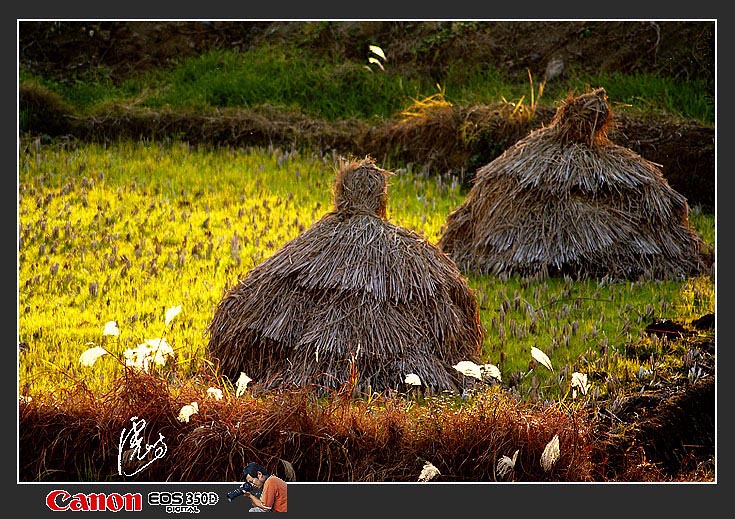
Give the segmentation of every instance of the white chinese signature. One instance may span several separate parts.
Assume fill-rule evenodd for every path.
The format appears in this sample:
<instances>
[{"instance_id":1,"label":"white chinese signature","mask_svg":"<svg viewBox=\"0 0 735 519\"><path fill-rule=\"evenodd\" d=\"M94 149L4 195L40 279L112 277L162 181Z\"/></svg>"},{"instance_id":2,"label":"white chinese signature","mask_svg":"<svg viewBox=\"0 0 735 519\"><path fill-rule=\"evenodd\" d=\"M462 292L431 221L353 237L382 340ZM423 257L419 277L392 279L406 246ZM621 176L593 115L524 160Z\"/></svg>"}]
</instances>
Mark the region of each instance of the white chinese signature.
<instances>
[{"instance_id":1,"label":"white chinese signature","mask_svg":"<svg viewBox=\"0 0 735 519\"><path fill-rule=\"evenodd\" d=\"M152 444L147 443L143 447L143 439L141 435L147 424L145 419L134 416L131 418L132 426L129 430L123 429L120 437L118 459L118 473L121 475L132 476L143 470L157 460L162 458L167 453L167 446L164 441L164 436L160 433L157 441Z\"/></svg>"}]
</instances>

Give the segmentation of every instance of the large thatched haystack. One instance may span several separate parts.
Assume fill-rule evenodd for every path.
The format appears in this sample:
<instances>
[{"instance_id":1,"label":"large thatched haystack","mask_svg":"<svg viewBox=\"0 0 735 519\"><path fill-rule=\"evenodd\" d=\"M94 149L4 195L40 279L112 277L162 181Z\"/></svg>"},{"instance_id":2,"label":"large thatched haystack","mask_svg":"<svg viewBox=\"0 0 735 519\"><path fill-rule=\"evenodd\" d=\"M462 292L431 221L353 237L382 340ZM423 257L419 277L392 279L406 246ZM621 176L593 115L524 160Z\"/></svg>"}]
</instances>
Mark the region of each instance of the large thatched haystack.
<instances>
[{"instance_id":1,"label":"large thatched haystack","mask_svg":"<svg viewBox=\"0 0 735 519\"><path fill-rule=\"evenodd\" d=\"M334 209L253 269L221 298L209 327L208 355L224 375L235 380L241 371L267 387L283 386L337 388L352 382L359 391L406 390L405 376L415 372L429 390L457 389L459 373L451 367L461 360L478 360L483 336L477 300L456 266L440 249L415 233L386 221L387 174L369 157L361 161L352 160L342 163L334 187Z\"/></svg>"},{"instance_id":2,"label":"large thatched haystack","mask_svg":"<svg viewBox=\"0 0 735 519\"><path fill-rule=\"evenodd\" d=\"M464 272L542 276L568 274L574 277L608 277L620 279L653 279L676 278L699 273L703 268L702 243L688 223L689 208L685 198L669 186L658 165L645 159L631 150L614 144L606 135L614 119L604 89L600 88L576 97L570 95L560 106L549 126L533 131L494 160L479 169L472 187L462 204L448 216L439 245Z\"/></svg>"}]
</instances>

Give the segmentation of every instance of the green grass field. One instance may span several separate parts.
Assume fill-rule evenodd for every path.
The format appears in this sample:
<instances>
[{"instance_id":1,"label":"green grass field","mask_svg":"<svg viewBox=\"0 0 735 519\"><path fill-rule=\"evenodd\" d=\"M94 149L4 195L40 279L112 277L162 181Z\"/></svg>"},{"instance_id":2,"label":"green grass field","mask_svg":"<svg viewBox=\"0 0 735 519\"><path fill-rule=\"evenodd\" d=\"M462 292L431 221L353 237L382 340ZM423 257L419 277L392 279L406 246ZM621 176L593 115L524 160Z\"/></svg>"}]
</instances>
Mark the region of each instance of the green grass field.
<instances>
[{"instance_id":1,"label":"green grass field","mask_svg":"<svg viewBox=\"0 0 735 519\"><path fill-rule=\"evenodd\" d=\"M173 385L209 372L204 353L207 340L206 327L223 292L251 269L332 209L332 187L339 157L269 149L195 149L184 143L119 143L112 145L42 145L35 141L22 148L19 161L19 341L30 346L19 358L20 394L58 393L82 383L94 392L108 391L121 369L123 352L150 339L165 338L175 351L177 361L164 372ZM656 317L687 323L715 309L715 285L711 276L682 281L605 283L562 279L535 281L471 276L468 281L476 291L486 332L483 361L499 365L504 383L514 380L514 388L523 398L565 398L573 371L589 374L593 392L608 394L628 384L641 386L649 382L638 375L648 370L667 370L669 377L686 376L680 348L647 336L642 329ZM447 214L461 203L464 194L455 178L425 177L410 168L396 168L389 184L388 219L417 232L436 244ZM708 243L714 243L714 216L692 212L692 224ZM112 353L90 366L80 365L80 354L94 346L102 346ZM529 350L534 346L549 355L553 371L533 361ZM106 322L116 321L120 335L103 335ZM166 310L180 305L183 310L169 323L165 322ZM650 352L650 361L625 352L633 350Z\"/></svg>"},{"instance_id":2,"label":"green grass field","mask_svg":"<svg viewBox=\"0 0 735 519\"><path fill-rule=\"evenodd\" d=\"M604 85L616 113L664 113L677 117L696 120L709 125L714 124L714 104L710 85L703 81L660 77L645 74L589 73L569 71L566 78L542 87L542 78L529 76L529 81L520 83L488 65L449 64L443 78L438 81L427 78L404 76L387 62L384 70L366 71L368 61L343 61L285 46L275 46L244 52L217 50L184 60L168 69L147 72L118 83L89 72L87 76L60 81L37 76L24 70L19 75L21 83L38 83L56 93L74 110L81 114L104 114L113 106L209 110L227 107L253 108L264 105L278 106L299 111L309 116L329 120L391 118L412 104L410 99L423 99L441 91L449 102L458 105L490 104L503 101L526 106L533 104L553 106L571 91L580 93L595 85Z\"/></svg>"}]
</instances>

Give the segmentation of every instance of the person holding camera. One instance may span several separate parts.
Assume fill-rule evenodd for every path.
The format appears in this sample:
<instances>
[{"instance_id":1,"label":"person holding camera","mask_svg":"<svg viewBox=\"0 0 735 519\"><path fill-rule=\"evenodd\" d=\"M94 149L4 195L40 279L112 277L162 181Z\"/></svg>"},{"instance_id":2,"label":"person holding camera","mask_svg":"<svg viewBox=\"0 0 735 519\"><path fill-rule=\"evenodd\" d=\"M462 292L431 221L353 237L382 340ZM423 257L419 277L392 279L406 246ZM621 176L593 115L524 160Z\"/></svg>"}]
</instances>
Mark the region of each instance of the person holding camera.
<instances>
[{"instance_id":1,"label":"person holding camera","mask_svg":"<svg viewBox=\"0 0 735 519\"><path fill-rule=\"evenodd\" d=\"M250 499L253 506L249 511L252 512L287 512L287 485L285 481L278 477L270 473L262 466L256 463L251 462L244 468L243 473L245 477L244 492ZM260 494L258 497L258 490L260 490Z\"/></svg>"}]
</instances>

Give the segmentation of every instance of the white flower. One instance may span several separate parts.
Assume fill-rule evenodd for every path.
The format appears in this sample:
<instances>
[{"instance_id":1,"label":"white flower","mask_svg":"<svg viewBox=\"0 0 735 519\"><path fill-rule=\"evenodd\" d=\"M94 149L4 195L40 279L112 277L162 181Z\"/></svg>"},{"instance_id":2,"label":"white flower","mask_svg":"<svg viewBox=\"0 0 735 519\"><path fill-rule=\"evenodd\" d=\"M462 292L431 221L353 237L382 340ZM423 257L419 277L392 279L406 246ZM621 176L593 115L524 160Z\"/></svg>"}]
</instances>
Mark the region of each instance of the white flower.
<instances>
[{"instance_id":1,"label":"white flower","mask_svg":"<svg viewBox=\"0 0 735 519\"><path fill-rule=\"evenodd\" d=\"M423 467L420 475L418 481L428 482L429 481L440 475L440 471L430 462L426 461Z\"/></svg>"},{"instance_id":2,"label":"white flower","mask_svg":"<svg viewBox=\"0 0 735 519\"><path fill-rule=\"evenodd\" d=\"M156 338L154 339L147 339L146 343L153 357L154 362L159 365L164 365L168 359L166 357L174 357L174 350L167 342L165 338Z\"/></svg>"},{"instance_id":3,"label":"white flower","mask_svg":"<svg viewBox=\"0 0 735 519\"><path fill-rule=\"evenodd\" d=\"M169 357L173 358L175 354L172 347L168 344L165 338L156 338L154 339L147 339L144 343L140 344L134 349L128 348L124 353L125 361L126 366L131 366L142 370L148 372L151 361L160 366L165 364Z\"/></svg>"},{"instance_id":4,"label":"white flower","mask_svg":"<svg viewBox=\"0 0 735 519\"><path fill-rule=\"evenodd\" d=\"M170 308L166 311L165 318L165 322L166 326L180 313L182 309L181 305L177 306L175 306Z\"/></svg>"},{"instance_id":5,"label":"white flower","mask_svg":"<svg viewBox=\"0 0 735 519\"><path fill-rule=\"evenodd\" d=\"M471 361L459 361L456 365L452 366L458 371L467 376L473 377L482 380L482 375L481 371L480 366Z\"/></svg>"},{"instance_id":6,"label":"white flower","mask_svg":"<svg viewBox=\"0 0 735 519\"><path fill-rule=\"evenodd\" d=\"M236 383L236 397L239 397L247 391L247 385L253 380L243 372L241 372L239 377Z\"/></svg>"},{"instance_id":7,"label":"white flower","mask_svg":"<svg viewBox=\"0 0 735 519\"><path fill-rule=\"evenodd\" d=\"M415 386L419 386L422 384L420 379L419 376L413 373L411 373L406 375L404 382L407 384Z\"/></svg>"},{"instance_id":8,"label":"white flower","mask_svg":"<svg viewBox=\"0 0 735 519\"><path fill-rule=\"evenodd\" d=\"M573 398L576 398L576 392L578 388L583 395L587 393L589 386L586 373L584 374L577 372L573 372L570 385L573 391Z\"/></svg>"},{"instance_id":9,"label":"white flower","mask_svg":"<svg viewBox=\"0 0 735 519\"><path fill-rule=\"evenodd\" d=\"M498 462L496 468L496 472L499 477L503 477L509 473L514 470L515 465L519 451L520 450L516 450L512 458L504 455Z\"/></svg>"},{"instance_id":10,"label":"white flower","mask_svg":"<svg viewBox=\"0 0 735 519\"><path fill-rule=\"evenodd\" d=\"M207 390L207 395L215 399L216 400L220 400L224 397L223 396L222 390L213 387L209 387Z\"/></svg>"},{"instance_id":11,"label":"white flower","mask_svg":"<svg viewBox=\"0 0 735 519\"><path fill-rule=\"evenodd\" d=\"M489 364L484 364L479 366L483 379L492 378L499 380L497 381L502 381L500 369L496 365L488 363Z\"/></svg>"},{"instance_id":12,"label":"white flower","mask_svg":"<svg viewBox=\"0 0 735 519\"><path fill-rule=\"evenodd\" d=\"M198 413L198 403L195 401L190 404L186 405L182 407L177 418L180 422L189 422L191 415Z\"/></svg>"},{"instance_id":13,"label":"white flower","mask_svg":"<svg viewBox=\"0 0 735 519\"><path fill-rule=\"evenodd\" d=\"M489 378L494 378L501 382L501 374L499 368L493 364L486 364L478 365L471 361L461 361L454 365L453 367L464 375L475 378L479 380L486 380Z\"/></svg>"},{"instance_id":14,"label":"white flower","mask_svg":"<svg viewBox=\"0 0 735 519\"><path fill-rule=\"evenodd\" d=\"M557 433L552 439L546 446L542 454L540 462L543 469L548 472L556 461L560 458L560 453L559 438Z\"/></svg>"},{"instance_id":15,"label":"white flower","mask_svg":"<svg viewBox=\"0 0 735 519\"><path fill-rule=\"evenodd\" d=\"M545 353L536 347L531 347L531 353L532 357L541 364L548 368L549 370L553 371L553 367L549 358Z\"/></svg>"},{"instance_id":16,"label":"white flower","mask_svg":"<svg viewBox=\"0 0 735 519\"><path fill-rule=\"evenodd\" d=\"M136 348L129 348L124 351L125 365L140 369L147 373L150 361L150 349L146 343L138 345Z\"/></svg>"},{"instance_id":17,"label":"white flower","mask_svg":"<svg viewBox=\"0 0 735 519\"><path fill-rule=\"evenodd\" d=\"M105 325L103 333L104 336L110 335L119 336L120 332L120 331L117 325L116 321L108 321Z\"/></svg>"},{"instance_id":18,"label":"white flower","mask_svg":"<svg viewBox=\"0 0 735 519\"><path fill-rule=\"evenodd\" d=\"M97 346L96 347L90 348L81 354L80 359L80 363L84 366L93 366L96 360L100 357L108 353L104 348Z\"/></svg>"},{"instance_id":19,"label":"white flower","mask_svg":"<svg viewBox=\"0 0 735 519\"><path fill-rule=\"evenodd\" d=\"M370 52L371 52L382 58L383 60L387 60L387 59L383 51L379 46L374 45L370 44L369 47Z\"/></svg>"}]
</instances>

